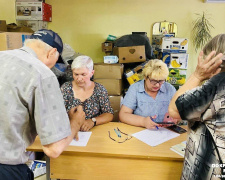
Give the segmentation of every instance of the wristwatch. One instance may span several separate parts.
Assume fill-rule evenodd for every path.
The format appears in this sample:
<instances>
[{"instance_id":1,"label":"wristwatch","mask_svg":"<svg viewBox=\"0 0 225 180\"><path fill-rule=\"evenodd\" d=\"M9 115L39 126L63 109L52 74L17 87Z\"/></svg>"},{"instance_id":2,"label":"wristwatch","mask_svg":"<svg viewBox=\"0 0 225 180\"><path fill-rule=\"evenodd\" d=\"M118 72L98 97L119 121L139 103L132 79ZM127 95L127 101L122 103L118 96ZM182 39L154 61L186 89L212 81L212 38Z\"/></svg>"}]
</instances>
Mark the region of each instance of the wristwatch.
<instances>
[{"instance_id":1,"label":"wristwatch","mask_svg":"<svg viewBox=\"0 0 225 180\"><path fill-rule=\"evenodd\" d=\"M94 126L92 127L96 126L96 118L92 118L90 119L94 122Z\"/></svg>"}]
</instances>

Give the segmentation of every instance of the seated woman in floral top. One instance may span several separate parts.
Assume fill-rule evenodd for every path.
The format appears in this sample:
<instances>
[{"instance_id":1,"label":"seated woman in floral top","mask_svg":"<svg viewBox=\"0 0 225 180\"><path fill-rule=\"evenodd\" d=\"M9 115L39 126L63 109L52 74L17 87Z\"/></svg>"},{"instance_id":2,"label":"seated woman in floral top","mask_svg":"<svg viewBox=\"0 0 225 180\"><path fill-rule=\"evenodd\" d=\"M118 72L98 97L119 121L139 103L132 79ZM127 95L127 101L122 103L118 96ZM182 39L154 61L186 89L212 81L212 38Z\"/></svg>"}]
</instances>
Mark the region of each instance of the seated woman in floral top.
<instances>
[{"instance_id":1,"label":"seated woman in floral top","mask_svg":"<svg viewBox=\"0 0 225 180\"><path fill-rule=\"evenodd\" d=\"M74 59L71 66L73 73L73 81L64 83L61 87L61 89L63 96L65 105L67 112L73 107L78 107L76 106L82 105L86 116L85 118L86 120L81 127L80 131L89 131L92 127L112 121L113 117L113 110L110 104L107 90L100 84L90 80L94 73L93 66L93 62L91 58L87 56L82 55Z\"/></svg>"}]
</instances>

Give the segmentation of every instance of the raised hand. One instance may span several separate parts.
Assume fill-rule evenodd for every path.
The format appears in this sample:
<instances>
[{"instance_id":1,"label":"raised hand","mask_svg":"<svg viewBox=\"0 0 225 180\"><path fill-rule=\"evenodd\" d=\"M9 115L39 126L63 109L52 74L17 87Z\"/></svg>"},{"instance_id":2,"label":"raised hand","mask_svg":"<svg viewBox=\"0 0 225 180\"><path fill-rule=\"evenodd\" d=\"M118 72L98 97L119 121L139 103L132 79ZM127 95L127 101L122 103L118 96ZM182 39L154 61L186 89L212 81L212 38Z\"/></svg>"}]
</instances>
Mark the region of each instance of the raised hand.
<instances>
[{"instance_id":1,"label":"raised hand","mask_svg":"<svg viewBox=\"0 0 225 180\"><path fill-rule=\"evenodd\" d=\"M221 68L218 67L222 64L222 60L221 59L223 55L220 53L216 56L215 57L216 52L214 51L212 51L204 60L203 55L203 51L201 51L198 57L198 63L194 73L194 76L200 80L201 82L212 77L217 74L221 71Z\"/></svg>"}]
</instances>

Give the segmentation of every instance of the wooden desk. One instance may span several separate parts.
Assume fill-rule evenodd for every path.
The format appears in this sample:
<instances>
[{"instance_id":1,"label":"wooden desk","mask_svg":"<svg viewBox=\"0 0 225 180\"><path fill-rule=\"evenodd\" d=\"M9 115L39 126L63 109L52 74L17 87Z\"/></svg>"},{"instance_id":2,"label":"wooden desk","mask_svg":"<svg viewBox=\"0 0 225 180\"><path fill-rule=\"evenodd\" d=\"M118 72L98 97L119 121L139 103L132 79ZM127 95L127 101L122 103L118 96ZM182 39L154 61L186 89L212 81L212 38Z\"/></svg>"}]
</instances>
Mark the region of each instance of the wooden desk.
<instances>
[{"instance_id":1,"label":"wooden desk","mask_svg":"<svg viewBox=\"0 0 225 180\"><path fill-rule=\"evenodd\" d=\"M186 140L187 136L187 133L181 135L155 147L152 147L144 143L133 137L133 138L123 143L117 143L109 138L108 131L110 131L113 138L118 139L113 129L117 127L123 132L130 134L143 130L145 128L136 127L116 122L111 122L106 124L94 127L92 130L92 134L86 147L69 146L58 158L54 159L50 158L50 177L56 179L60 178L64 179L95 180L104 180L108 179L127 180L176 180L180 179L183 163L183 158L176 153L170 150L170 147L181 142ZM32 151L42 151L41 147L40 140L37 138L32 146L28 147L27 150Z\"/></svg>"}]
</instances>

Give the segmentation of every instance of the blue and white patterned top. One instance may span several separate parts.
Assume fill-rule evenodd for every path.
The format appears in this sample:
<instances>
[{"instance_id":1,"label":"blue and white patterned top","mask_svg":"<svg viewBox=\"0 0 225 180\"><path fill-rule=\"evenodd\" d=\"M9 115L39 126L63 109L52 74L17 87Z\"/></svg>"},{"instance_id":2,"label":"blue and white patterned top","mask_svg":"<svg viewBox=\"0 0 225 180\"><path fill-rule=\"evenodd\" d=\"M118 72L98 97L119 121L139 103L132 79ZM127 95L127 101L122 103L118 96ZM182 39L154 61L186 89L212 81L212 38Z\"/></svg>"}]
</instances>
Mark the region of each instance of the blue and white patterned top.
<instances>
[{"instance_id":1,"label":"blue and white patterned top","mask_svg":"<svg viewBox=\"0 0 225 180\"><path fill-rule=\"evenodd\" d=\"M154 120L157 122L162 122L164 118L165 113L168 112L168 108L170 101L177 90L170 84L166 82L162 84L162 85L155 99L148 95L144 87L144 80L143 80L131 85L128 90L126 94L122 103L124 105L129 108L133 110L133 114L139 115L145 117L152 116L156 115L158 117Z\"/></svg>"}]
</instances>

